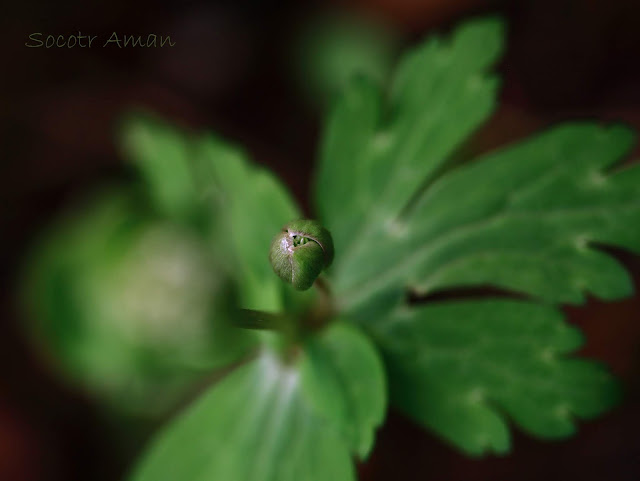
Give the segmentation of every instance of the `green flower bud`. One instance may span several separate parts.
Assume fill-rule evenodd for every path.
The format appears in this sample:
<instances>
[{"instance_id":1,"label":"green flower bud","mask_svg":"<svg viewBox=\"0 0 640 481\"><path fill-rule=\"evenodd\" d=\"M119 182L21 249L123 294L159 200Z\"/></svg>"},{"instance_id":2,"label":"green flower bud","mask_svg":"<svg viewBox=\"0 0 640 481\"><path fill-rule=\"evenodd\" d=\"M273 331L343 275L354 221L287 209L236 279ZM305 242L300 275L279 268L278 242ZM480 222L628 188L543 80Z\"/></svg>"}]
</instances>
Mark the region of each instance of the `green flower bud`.
<instances>
[{"instance_id":1,"label":"green flower bud","mask_svg":"<svg viewBox=\"0 0 640 481\"><path fill-rule=\"evenodd\" d=\"M310 288L323 269L327 268L331 264L334 254L333 242L329 231L313 220L296 220L285 225L282 231L274 237L270 250L270 262L276 274L284 281L292 284L296 290L306 290Z\"/></svg>"}]
</instances>

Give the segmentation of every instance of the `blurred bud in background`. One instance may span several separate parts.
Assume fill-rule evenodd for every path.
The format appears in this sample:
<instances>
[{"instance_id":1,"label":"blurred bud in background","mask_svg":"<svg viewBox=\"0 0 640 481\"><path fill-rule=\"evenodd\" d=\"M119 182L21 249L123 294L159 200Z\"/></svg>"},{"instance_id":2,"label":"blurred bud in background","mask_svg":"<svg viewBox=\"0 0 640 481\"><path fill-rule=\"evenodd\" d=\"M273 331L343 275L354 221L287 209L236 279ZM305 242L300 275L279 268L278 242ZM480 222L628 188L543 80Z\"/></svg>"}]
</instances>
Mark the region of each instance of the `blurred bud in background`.
<instances>
[{"instance_id":1,"label":"blurred bud in background","mask_svg":"<svg viewBox=\"0 0 640 481\"><path fill-rule=\"evenodd\" d=\"M293 42L296 49L294 53L295 65L302 90L312 102L323 105L333 96L342 90L351 77L362 75L384 86L387 81L400 45L400 38L390 26L363 15L356 16L334 11L316 15L299 31L297 40Z\"/></svg>"},{"instance_id":2,"label":"blurred bud in background","mask_svg":"<svg viewBox=\"0 0 640 481\"><path fill-rule=\"evenodd\" d=\"M158 212L139 189L121 187L109 189L80 204L42 236L34 250L25 274L23 298L32 323L29 327L42 349L61 373L109 405L126 413L153 417L163 414L178 403L200 378L243 354L246 345L243 331L231 326L229 321L235 308L235 297L230 283L215 256L215 252L188 222L180 222ZM177 173L165 171L165 178L177 179Z\"/></svg>"}]
</instances>

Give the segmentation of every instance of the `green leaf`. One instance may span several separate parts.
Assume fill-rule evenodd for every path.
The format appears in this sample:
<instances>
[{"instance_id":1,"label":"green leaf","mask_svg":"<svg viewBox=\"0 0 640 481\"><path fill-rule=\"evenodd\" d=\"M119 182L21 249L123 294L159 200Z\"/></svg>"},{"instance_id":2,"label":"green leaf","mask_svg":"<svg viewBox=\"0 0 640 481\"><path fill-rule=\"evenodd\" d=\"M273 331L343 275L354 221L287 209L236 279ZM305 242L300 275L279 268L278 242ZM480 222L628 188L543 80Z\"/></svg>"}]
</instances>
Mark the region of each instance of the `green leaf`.
<instances>
[{"instance_id":1,"label":"green leaf","mask_svg":"<svg viewBox=\"0 0 640 481\"><path fill-rule=\"evenodd\" d=\"M333 233L337 255L330 273L338 311L371 332L384 351L391 375L392 400L413 416L470 453L505 452L510 444L503 412L524 429L540 437L561 437L573 432L571 415L588 418L611 406L614 397L611 378L596 364L565 358L578 345L576 332L565 327L552 305L583 302L587 293L606 300L627 296L633 291L629 275L617 261L601 250L602 244L640 252L640 212L640 167L616 168L616 164L630 149L634 136L628 128L572 122L454 168L450 161L457 148L491 112L497 83L487 70L501 51L501 25L495 19L480 19L457 28L449 39L431 38L402 60L387 103L372 83L360 78L347 88L329 118L317 178L317 202L322 221ZM526 295L548 307L507 301L457 302L417 308L406 304L407 292L421 296L452 288L494 286Z\"/></svg>"},{"instance_id":2,"label":"green leaf","mask_svg":"<svg viewBox=\"0 0 640 481\"><path fill-rule=\"evenodd\" d=\"M345 436L350 446L362 460L366 457L373 446L375 429L383 422L386 408L386 386L384 368L381 360L375 348L367 338L356 328L343 323L338 323L324 331L320 337L314 337L309 340L305 350L306 355L302 369L305 381L304 385L310 400L322 415L333 422L338 430Z\"/></svg>"},{"instance_id":3,"label":"green leaf","mask_svg":"<svg viewBox=\"0 0 640 481\"><path fill-rule=\"evenodd\" d=\"M319 421L301 395L299 373L282 365L270 355L264 355L251 363L238 369L214 387L171 424L157 437L131 477L132 481L246 481L350 480L354 479L353 470L346 445L335 432Z\"/></svg>"},{"instance_id":4,"label":"green leaf","mask_svg":"<svg viewBox=\"0 0 640 481\"><path fill-rule=\"evenodd\" d=\"M210 390L158 435L132 475L131 481L246 481L251 480L272 481L346 481L354 479L354 471L349 453L351 447L363 455L370 449L373 430L382 419L385 405L383 372L380 359L365 337L353 327L335 324L305 347L298 357L286 365L267 349L250 363L237 369Z\"/></svg>"},{"instance_id":5,"label":"green leaf","mask_svg":"<svg viewBox=\"0 0 640 481\"><path fill-rule=\"evenodd\" d=\"M393 402L404 411L468 453L476 455L491 451L502 454L510 449L506 417L526 431L541 438L563 438L575 432L575 418L592 418L613 406L619 398L618 387L611 375L600 365L594 362L576 359L569 355L582 345L580 331L566 324L557 309L525 302L502 300L479 300L460 302L444 302L413 309L401 309L385 321L378 322L373 329L387 357Z\"/></svg>"},{"instance_id":6,"label":"green leaf","mask_svg":"<svg viewBox=\"0 0 640 481\"><path fill-rule=\"evenodd\" d=\"M282 183L270 172L250 162L242 151L217 137L207 134L189 134L150 116L130 116L121 132L121 143L140 170L154 204L160 213L195 225L208 236L215 254L235 278L242 306L246 308L267 311L278 311L283 307L285 286L273 273L268 259L269 247L272 238L287 222L300 217L300 211Z\"/></svg>"},{"instance_id":7,"label":"green leaf","mask_svg":"<svg viewBox=\"0 0 640 481\"><path fill-rule=\"evenodd\" d=\"M380 233L371 242L361 245L349 263L349 271L340 271L343 296L354 306L378 295L378 291L402 284L422 294L457 286L491 285L523 292L552 303L583 303L585 291L606 300L628 296L633 291L629 275L614 259L597 249L597 244L605 244L640 251L640 230L627 227L640 222L640 169L636 167L611 172L611 168L632 145L633 133L621 126L603 127L586 123L560 125L524 142L487 155L438 179L417 201L410 211L389 230ZM363 266L356 271L351 264Z\"/></svg>"},{"instance_id":8,"label":"green leaf","mask_svg":"<svg viewBox=\"0 0 640 481\"><path fill-rule=\"evenodd\" d=\"M356 316L376 298L402 286L423 295L451 287L489 285L526 293L552 303L582 303L586 292L604 299L618 299L633 292L629 276L615 260L594 248L595 242L639 250L640 232L624 226L640 220L638 170L634 169L611 173L611 168L630 147L634 137L628 129L619 126L605 127L587 123L575 123L557 127L521 144L495 152L445 174L440 167L453 150L490 111L475 104L491 98L493 90L468 101L465 96L467 79L489 79L482 73L500 51L500 24L493 19L476 21L457 29L449 44L433 38L402 61L391 96L391 122L406 126L421 147L420 156L406 157L393 149L411 151L413 143L403 137L390 136L381 126L382 108L376 89L364 81L354 83L339 102L329 122L317 184L320 209L325 223L333 232L337 253L332 275L342 310ZM432 105L422 98L427 90L435 103L443 97L459 99L468 111L431 112ZM440 135L430 142L433 126L447 125L458 134ZM436 94L428 90L437 72L449 78L433 85ZM446 58L450 69L438 70L439 58ZM431 119L421 125L419 113Z\"/></svg>"},{"instance_id":9,"label":"green leaf","mask_svg":"<svg viewBox=\"0 0 640 481\"><path fill-rule=\"evenodd\" d=\"M269 261L269 248L272 239L286 223L301 216L297 206L281 182L267 170L249 162L244 153L212 135L206 135L195 144L194 161L200 188L204 195L210 195L218 223L217 236L214 241L222 250L230 264L230 269L237 278L242 307L265 311L277 311L282 309L285 285L274 273Z\"/></svg>"},{"instance_id":10,"label":"green leaf","mask_svg":"<svg viewBox=\"0 0 640 481\"><path fill-rule=\"evenodd\" d=\"M145 183L150 200L160 213L172 218L181 219L192 217L198 206L199 196L194 186L194 174L189 164L189 135L151 115L137 114L130 113L123 121L119 130L120 144L125 154L138 169Z\"/></svg>"},{"instance_id":11,"label":"green leaf","mask_svg":"<svg viewBox=\"0 0 640 481\"><path fill-rule=\"evenodd\" d=\"M371 227L387 224L401 213L417 189L435 175L455 148L486 119L494 107L498 79L486 73L502 50L502 25L499 20L490 18L469 22L455 31L451 39L433 37L403 58L394 79L389 104L383 106L380 92L371 82L361 79L352 84L338 102L329 118L324 139L316 185L318 210L326 227L334 234L337 257L347 258L350 250L367 239Z\"/></svg>"}]
</instances>

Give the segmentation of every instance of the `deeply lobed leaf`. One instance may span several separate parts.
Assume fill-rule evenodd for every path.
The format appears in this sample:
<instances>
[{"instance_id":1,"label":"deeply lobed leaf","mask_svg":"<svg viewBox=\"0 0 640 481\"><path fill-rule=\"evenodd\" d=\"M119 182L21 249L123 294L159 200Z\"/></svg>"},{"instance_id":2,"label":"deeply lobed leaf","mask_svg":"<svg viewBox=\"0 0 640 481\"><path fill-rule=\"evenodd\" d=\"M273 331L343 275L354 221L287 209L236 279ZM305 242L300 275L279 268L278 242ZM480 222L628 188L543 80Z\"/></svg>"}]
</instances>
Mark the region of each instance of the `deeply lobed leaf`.
<instances>
[{"instance_id":1,"label":"deeply lobed leaf","mask_svg":"<svg viewBox=\"0 0 640 481\"><path fill-rule=\"evenodd\" d=\"M392 385L392 400L402 410L470 454L477 455L489 451L503 453L509 450L509 435L506 418L513 420L523 430L542 438L563 438L575 432L575 418L591 418L610 408L619 398L619 389L613 377L599 364L569 356L582 344L582 337L577 329L567 325L555 308L519 301L497 300L478 300L460 302L443 302L412 309L401 309L384 321L379 321L372 328L385 353Z\"/></svg>"},{"instance_id":2,"label":"deeply lobed leaf","mask_svg":"<svg viewBox=\"0 0 640 481\"><path fill-rule=\"evenodd\" d=\"M541 437L563 437L574 430L572 416L589 417L609 407L615 397L612 379L596 364L561 357L577 347L577 334L564 326L553 308L507 301L459 302L416 308L404 305L408 290L420 296L455 287L494 286L523 293L547 304L583 302L587 293L605 299L618 299L633 292L629 274L610 256L599 248L601 244L640 251L640 198L640 167L615 170L616 163L630 150L634 137L629 128L571 122L453 169L446 164L452 153L491 111L497 82L486 72L501 49L501 27L494 19L475 20L453 32L450 40L432 38L402 60L388 102L365 78L354 81L339 100L329 120L319 166L316 189L320 214L335 236L336 254L332 278L340 311L367 329L383 349L391 376L393 401L414 417L469 453L505 452L509 445L505 413L524 429ZM563 339L568 345L553 347Z\"/></svg>"},{"instance_id":3,"label":"deeply lobed leaf","mask_svg":"<svg viewBox=\"0 0 640 481\"><path fill-rule=\"evenodd\" d=\"M595 248L592 243L612 245L640 251L640 230L627 228L632 223L640 223L640 176L640 168L630 168L610 174L607 170L630 149L634 136L628 129L619 126L605 127L584 123L556 127L530 140L485 156L442 177L423 193L409 212L390 229L383 229L367 243L361 245L339 273L345 302L354 305L366 302L391 286L402 284L424 294L455 286L492 285L529 294L546 301L557 303L582 303L585 291L603 299L615 299L630 295L632 288L628 274L615 260ZM355 263L363 268L355 270Z\"/></svg>"},{"instance_id":4,"label":"deeply lobed leaf","mask_svg":"<svg viewBox=\"0 0 640 481\"><path fill-rule=\"evenodd\" d=\"M434 37L404 57L395 76L389 105L383 105L381 92L370 81L360 79L351 84L335 107L328 121L316 183L318 210L325 224L334 235L337 256L345 260L352 249L368 239L378 225L385 226L397 217L412 198L416 190L435 174L455 148L484 121L493 109L498 80L485 72L501 52L502 23L496 19L482 19L465 24L447 41ZM336 268L342 264L338 257Z\"/></svg>"}]
</instances>

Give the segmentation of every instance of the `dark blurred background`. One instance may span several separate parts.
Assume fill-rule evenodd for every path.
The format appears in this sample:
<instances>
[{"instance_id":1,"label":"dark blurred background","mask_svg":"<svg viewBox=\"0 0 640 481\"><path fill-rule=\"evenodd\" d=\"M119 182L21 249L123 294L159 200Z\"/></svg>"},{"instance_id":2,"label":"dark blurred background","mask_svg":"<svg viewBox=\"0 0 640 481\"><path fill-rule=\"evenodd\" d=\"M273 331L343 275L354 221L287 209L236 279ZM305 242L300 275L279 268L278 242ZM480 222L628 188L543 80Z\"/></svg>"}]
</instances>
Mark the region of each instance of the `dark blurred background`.
<instances>
[{"instance_id":1,"label":"dark blurred background","mask_svg":"<svg viewBox=\"0 0 640 481\"><path fill-rule=\"evenodd\" d=\"M640 130L640 3L633 0L538 0L516 1L464 0L361 0L314 3L241 1L215 2L132 2L113 0L97 6L78 1L62 3L28 0L5 3L0 20L0 57L2 61L0 105L0 235L1 283L0 296L0 480L119 480L144 440L145 434L122 446L122 437L113 432L127 428L111 424L89 398L61 381L25 338L20 324L25 322L15 302L16 278L27 247L64 204L99 183L127 175L113 140L114 123L121 113L134 106L147 108L188 127L212 129L245 146L256 161L270 167L286 181L296 197L309 210L308 188L326 101L306 85L298 61L301 32L322 14L344 12L385 25L399 47L411 45L436 28L442 30L471 15L498 12L508 19L508 50L499 68L504 84L497 113L470 141L469 152L485 151L557 121L578 117L623 121ZM582 423L578 435L568 441L544 442L516 433L512 454L503 458L468 459L392 411L369 461L360 468L361 480L571 480L640 480L640 298L614 303L590 302L584 307L566 309L571 321L584 329L588 340L582 354L606 361L626 385L624 404L596 421ZM30 32L71 35L79 31L106 39L112 33L170 35L177 46L163 49L72 48L26 48ZM640 286L640 259L621 253L617 254L633 272L636 286Z\"/></svg>"}]
</instances>

